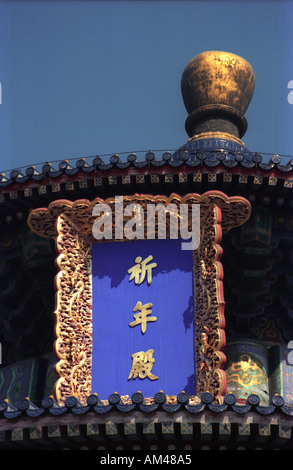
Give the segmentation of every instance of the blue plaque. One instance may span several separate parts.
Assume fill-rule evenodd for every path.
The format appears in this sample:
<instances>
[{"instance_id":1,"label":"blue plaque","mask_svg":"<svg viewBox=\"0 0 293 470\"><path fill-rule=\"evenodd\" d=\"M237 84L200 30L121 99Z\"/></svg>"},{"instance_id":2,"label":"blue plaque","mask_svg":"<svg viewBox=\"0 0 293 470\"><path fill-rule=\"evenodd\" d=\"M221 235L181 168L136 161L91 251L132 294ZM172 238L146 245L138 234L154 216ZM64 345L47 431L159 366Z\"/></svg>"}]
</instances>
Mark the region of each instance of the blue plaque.
<instances>
[{"instance_id":1,"label":"blue plaque","mask_svg":"<svg viewBox=\"0 0 293 470\"><path fill-rule=\"evenodd\" d=\"M176 395L183 390L191 395L196 393L195 384L194 332L193 256L191 251L181 249L181 239L173 240L147 240L103 243L93 244L92 251L93 324L92 393L97 393L100 399L107 399L111 393L118 392L121 396L130 395L140 390L145 397L153 397L155 393L162 389L167 395Z\"/></svg>"}]
</instances>

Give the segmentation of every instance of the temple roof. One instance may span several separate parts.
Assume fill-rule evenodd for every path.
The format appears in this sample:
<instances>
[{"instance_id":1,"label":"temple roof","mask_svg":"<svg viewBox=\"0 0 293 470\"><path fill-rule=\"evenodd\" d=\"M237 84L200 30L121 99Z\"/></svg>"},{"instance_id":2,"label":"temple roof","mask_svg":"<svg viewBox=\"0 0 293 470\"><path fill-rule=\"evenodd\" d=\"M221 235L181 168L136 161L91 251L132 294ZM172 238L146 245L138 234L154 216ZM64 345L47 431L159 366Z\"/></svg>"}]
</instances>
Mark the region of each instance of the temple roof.
<instances>
[{"instance_id":1,"label":"temple roof","mask_svg":"<svg viewBox=\"0 0 293 470\"><path fill-rule=\"evenodd\" d=\"M29 197L34 187L58 184L70 185L83 180L94 179L99 187L104 181L96 182L99 178L121 179L122 184L131 184L135 177L154 177L152 183L163 183L154 176L168 176L170 172L187 174L196 177L201 173L225 173L258 175L269 177L290 178L293 167L293 157L284 163L278 155L261 155L248 149L242 139L247 129L247 122L244 115L252 98L255 84L254 72L250 64L244 59L232 53L219 51L206 51L193 58L184 69L181 82L181 92L188 115L185 125L189 140L177 149L163 152L158 158L153 151L146 152L144 156L139 156L135 153L107 156L96 156L57 162L48 162L25 168L11 170L0 176L0 206L4 201L4 194L8 191L25 190Z\"/></svg>"},{"instance_id":2,"label":"temple roof","mask_svg":"<svg viewBox=\"0 0 293 470\"><path fill-rule=\"evenodd\" d=\"M292 449L291 427L288 420L293 414L292 408L285 405L282 396L274 396L269 406L259 406L259 398L255 393L249 396L245 405L238 405L233 394L226 395L223 404L212 404L213 396L205 391L197 404L190 404L190 398L184 391L178 394L173 403L168 403L164 393L159 391L147 405L142 394L138 391L125 403L117 393L111 394L106 404L102 404L96 395L89 396L86 405L82 406L75 397L68 397L64 406L58 405L52 397L45 398L37 406L28 399L21 400L15 408L4 402L0 402L0 449L70 449L124 450L175 450L188 451L200 449L254 449Z\"/></svg>"},{"instance_id":3,"label":"temple roof","mask_svg":"<svg viewBox=\"0 0 293 470\"><path fill-rule=\"evenodd\" d=\"M189 397L188 393L182 392L175 397L167 397L161 390L151 399L145 399L143 395L139 392L135 393L127 400L116 393L111 394L106 403L101 401L96 394L90 395L87 399L87 405L82 405L75 396L67 397L64 405L60 405L55 401L53 397L45 397L38 406L26 398L22 400L16 405L11 405L6 401L0 403L0 417L8 419L14 419L21 416L28 416L32 418L36 418L46 413L56 416L60 416L70 412L76 415L82 415L92 411L103 415L112 411L118 411L125 413L137 410L147 413L158 411L166 411L170 413L174 413L183 409L193 414L197 414L207 410L217 414L223 413L227 411L232 411L239 415L243 415L252 411L264 416L271 415L277 413L289 416L293 416L293 407L284 403L284 399L278 395L273 396L270 405L264 406L260 406L260 399L257 394L253 393L247 399L246 404L240 404L236 403L236 398L233 393L229 393L225 396L222 404L213 403L213 395L208 392L204 392L198 400L194 404L194 397Z\"/></svg>"},{"instance_id":4,"label":"temple roof","mask_svg":"<svg viewBox=\"0 0 293 470\"><path fill-rule=\"evenodd\" d=\"M0 271L1 287L0 322L4 356L9 364L23 357L40 356L52 350L54 329L51 316L54 298L55 255L52 243L29 235L26 221L31 209L49 207L52 202L62 199L70 200L104 198L117 195L144 194L200 193L216 189L230 196L245 196L255 208L262 207L246 226L223 240L227 307L227 330L231 335L249 332L257 337L266 334L271 316L274 321L273 328L279 327L278 343L286 340L286 333L291 339L293 311L291 268L293 258L290 254L293 225L290 215L293 183L293 158L282 158L277 155L264 155L248 150L242 139L247 127L244 114L252 97L254 86L254 74L249 64L235 55L219 52L208 52L192 60L183 73L182 92L188 114L185 126L190 139L176 150L97 156L39 164L9 171L0 177L0 214L2 229L0 240ZM157 424L154 439L164 436L164 422L177 425L176 431L167 432L185 439L183 428L178 432L177 413L184 413L185 424L201 425L200 431L193 429L189 437L196 441L196 435L204 433L203 424L211 425L209 436L221 436L221 426L237 426L227 431L229 440L247 438L241 425L256 426L248 438L261 437L265 425L268 439L274 441L269 429L273 421L278 428L274 435L279 439L284 438L292 447L290 418L293 414L293 407L286 404L280 395L274 395L269 405L261 406L258 394L251 394L244 405L236 404L236 397L230 393L225 396L222 404L213 404L211 394L205 392L196 404L186 393L181 392L170 402L162 391L148 401L138 392L126 400L114 392L106 403L100 401L97 395L90 395L85 406L74 397L67 398L64 405L58 405L51 396L39 400L21 399L18 403L0 402L0 448L21 444L14 432L19 430L28 437L25 443L34 443L35 431L40 424L41 437L37 437L38 444L59 439L59 435L50 436L49 426L61 427L60 442L66 443L75 438L68 427L64 439L63 428L78 421L78 441L84 442L100 440L100 429L83 439L84 428L79 428L79 420L84 419L82 426L95 422L103 427L101 443L113 437L126 437L131 412L137 413L135 436L144 436L141 430L144 422L153 424L153 412L165 414ZM221 76L221 100L215 101L215 96L219 96L219 84L214 88L209 85ZM209 416L209 423L200 422L203 411ZM108 418L110 424L108 436L105 426ZM265 218L268 207L271 211L270 217Z\"/></svg>"},{"instance_id":5,"label":"temple roof","mask_svg":"<svg viewBox=\"0 0 293 470\"><path fill-rule=\"evenodd\" d=\"M59 182L64 184L81 180L113 176L122 177L142 174L147 176L165 174L171 171L177 173L185 172L189 174L213 172L222 173L261 175L265 177L273 176L285 179L292 178L293 172L293 158L287 159L286 163L277 155L271 154L269 159L267 155L263 156L256 152L252 152L243 147L236 148L235 143L220 139L206 139L200 142L196 141L185 144L173 153L166 151L157 159L155 153L147 152L143 157L139 157L134 153L128 155L125 159L116 154L110 157L81 158L74 162L64 160L56 164L46 163L40 169L30 166L24 169L17 169L10 171L8 175L2 174L0 178L0 194L4 195L9 191L22 190Z\"/></svg>"}]
</instances>

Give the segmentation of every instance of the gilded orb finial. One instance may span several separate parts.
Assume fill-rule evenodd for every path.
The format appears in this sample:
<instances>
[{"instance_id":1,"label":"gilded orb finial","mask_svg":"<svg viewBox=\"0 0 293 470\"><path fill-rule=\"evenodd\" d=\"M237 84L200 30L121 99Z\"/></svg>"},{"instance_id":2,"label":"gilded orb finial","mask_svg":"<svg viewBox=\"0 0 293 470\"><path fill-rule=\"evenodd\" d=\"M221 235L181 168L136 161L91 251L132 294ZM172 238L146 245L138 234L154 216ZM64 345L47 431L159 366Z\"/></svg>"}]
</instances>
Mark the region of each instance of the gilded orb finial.
<instances>
[{"instance_id":1,"label":"gilded orb finial","mask_svg":"<svg viewBox=\"0 0 293 470\"><path fill-rule=\"evenodd\" d=\"M254 71L248 62L235 54L218 51L208 51L195 56L187 65L182 76L181 87L184 104L189 115L186 121L186 130L190 138L195 138L207 133L222 134L228 135L235 139L240 139L245 133L247 129L247 122L244 115L253 95L255 83Z\"/></svg>"}]
</instances>

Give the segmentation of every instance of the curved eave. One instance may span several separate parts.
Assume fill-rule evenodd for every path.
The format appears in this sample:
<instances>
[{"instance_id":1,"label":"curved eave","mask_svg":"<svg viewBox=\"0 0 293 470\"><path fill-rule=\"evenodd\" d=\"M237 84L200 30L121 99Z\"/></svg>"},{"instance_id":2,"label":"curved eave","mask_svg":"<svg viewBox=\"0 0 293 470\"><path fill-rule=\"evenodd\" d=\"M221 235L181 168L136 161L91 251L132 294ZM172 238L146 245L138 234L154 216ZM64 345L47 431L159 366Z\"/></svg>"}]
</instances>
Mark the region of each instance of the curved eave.
<instances>
[{"instance_id":1,"label":"curved eave","mask_svg":"<svg viewBox=\"0 0 293 470\"><path fill-rule=\"evenodd\" d=\"M31 167L27 168L24 174L17 171L11 172L8 178L2 176L0 183L0 213L18 207L36 207L45 200L50 201L64 197L71 199L83 197L92 197L98 193L104 197L113 193L128 194L135 192L148 192L155 193L159 191L167 194L171 192L204 191L216 188L225 191L229 194L238 194L249 191L255 192L260 189L287 195L289 190L293 187L293 159L286 165L281 164L278 157L272 158L268 163L264 163L259 155L253 155L249 160L237 152L233 155L221 151L209 153L205 151L204 155L185 155L175 161L170 153L165 153L160 160L156 160L154 154L147 153L144 160L139 160L131 154L126 162L122 162L117 156L110 159L110 163L106 163L100 159L96 159L90 164L83 160L77 161L74 169L65 162L61 162L58 169L54 169L50 164L44 165L41 172L37 172Z\"/></svg>"},{"instance_id":2,"label":"curved eave","mask_svg":"<svg viewBox=\"0 0 293 470\"><path fill-rule=\"evenodd\" d=\"M284 404L284 400L279 396L273 397L271 405L261 407L259 397L254 394L249 396L245 405L237 405L235 396L231 394L225 396L223 404L213 404L211 393L205 392L197 404L189 405L189 398L183 391L176 397L174 403L167 403L165 395L161 392L155 395L151 404L145 404L143 396L137 391L126 404L121 401L121 397L116 394L111 395L107 403L103 405L96 395L89 396L87 404L83 407L74 396L67 398L64 406L59 406L51 397L43 399L38 407L27 398L20 401L17 407L13 407L4 402L0 403L0 448L41 448L78 448L110 450L121 444L123 449L132 449L135 442L138 449L151 449L152 442L159 449L168 449L167 445L171 443L173 449L200 449L210 441L215 449L224 444L232 449L240 445L245 446L266 445L268 449L273 444L275 448L292 448L291 421L292 407Z\"/></svg>"},{"instance_id":3,"label":"curved eave","mask_svg":"<svg viewBox=\"0 0 293 470\"><path fill-rule=\"evenodd\" d=\"M251 412L257 413L263 416L273 415L278 412L282 416L293 416L293 406L285 404L284 399L279 395L274 395L269 405L260 405L260 398L254 393L248 396L246 404L237 404L236 396L231 393L226 394L222 404L213 403L213 395L209 392L204 392L199 400L198 398L194 404L194 397L190 397L187 393L181 392L176 396L168 397L161 390L151 399L147 399L139 392L134 393L131 397L126 400L116 392L109 396L108 400L102 402L95 393L87 398L87 405L82 405L75 396L67 397L64 405L60 405L51 397L44 398L38 406L29 400L29 398L22 399L17 405L11 405L6 401L0 403L0 415L2 419L7 420L28 416L31 418L37 418L43 415L61 416L67 413L72 413L75 415L84 415L92 411L98 414L104 415L113 411L126 413L130 413L134 411L140 411L144 413L151 413L155 411L165 411L172 413L184 410L193 414L199 414L205 411L210 411L219 415L228 411L233 412L237 415L244 415Z\"/></svg>"},{"instance_id":4,"label":"curved eave","mask_svg":"<svg viewBox=\"0 0 293 470\"><path fill-rule=\"evenodd\" d=\"M123 176L141 174L163 174L167 171L189 172L215 170L219 172L229 172L245 174L256 174L269 177L288 178L293 177L293 159L289 160L285 166L279 156L274 156L266 163L261 155L247 152L234 152L221 150L201 150L194 153L183 152L175 158L170 152L164 153L159 161L151 151L146 154L144 159L138 159L134 154L130 154L124 162L117 155L110 158L110 162L106 162L101 158L94 158L92 162L88 162L84 159L78 160L73 168L67 161L60 162L57 169L50 164L45 164L39 171L30 166L23 171L19 170L12 170L8 177L3 174L0 178L0 187L2 191L6 189L11 190L18 188L30 187L35 184L40 185L50 182L68 182L100 176L119 175Z\"/></svg>"}]
</instances>

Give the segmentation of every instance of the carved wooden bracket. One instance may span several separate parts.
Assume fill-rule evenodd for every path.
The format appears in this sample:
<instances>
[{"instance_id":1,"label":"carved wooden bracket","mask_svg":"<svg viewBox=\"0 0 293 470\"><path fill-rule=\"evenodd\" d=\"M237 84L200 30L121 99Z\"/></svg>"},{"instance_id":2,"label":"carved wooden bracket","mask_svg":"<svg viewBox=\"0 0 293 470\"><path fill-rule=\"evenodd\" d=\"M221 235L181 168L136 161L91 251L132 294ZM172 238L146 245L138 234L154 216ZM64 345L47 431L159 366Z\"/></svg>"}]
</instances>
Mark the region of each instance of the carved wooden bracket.
<instances>
[{"instance_id":1,"label":"carved wooden bracket","mask_svg":"<svg viewBox=\"0 0 293 470\"><path fill-rule=\"evenodd\" d=\"M69 201L65 200L55 200L46 208L35 209L29 214L28 223L32 231L43 237L55 239L58 256L56 261L59 271L56 277L56 335L55 350L59 361L56 366L59 377L55 387L56 399L62 404L68 396L74 395L84 404L91 391L92 345L92 326L91 247L93 243L100 243L92 236L92 228L96 218L92 214L95 204L107 204L115 215L115 197L104 200L97 198L92 201L84 200ZM222 253L220 245L222 233L241 225L250 217L251 208L248 201L240 197L229 197L218 191L210 191L201 195L192 193L184 196L173 194L169 196L135 195L123 197L123 208L130 204L140 204L144 210L148 204L162 204L166 207L171 204L189 204L200 204L200 246L193 252L194 262L194 288L195 310L194 328L195 336L195 364L198 396L205 391L211 391L216 402L220 402L226 390L226 377L223 368L225 361L223 350L225 343L225 330L223 280L223 270L220 260ZM124 216L121 222L123 226L130 218ZM113 223L113 241L115 239L114 218ZM169 226L165 238L169 238ZM189 229L192 221L188 219Z\"/></svg>"},{"instance_id":2,"label":"carved wooden bracket","mask_svg":"<svg viewBox=\"0 0 293 470\"><path fill-rule=\"evenodd\" d=\"M56 338L55 345L55 351L59 360L56 366L56 370L60 378L55 385L55 393L58 402L64 402L67 396L76 396L82 403L91 392L92 346L92 298L91 275L91 248L82 235L67 216L62 214L57 217L56 227L57 236L56 241L56 248L59 255L56 261L59 271L55 279L56 290L55 327Z\"/></svg>"}]
</instances>

